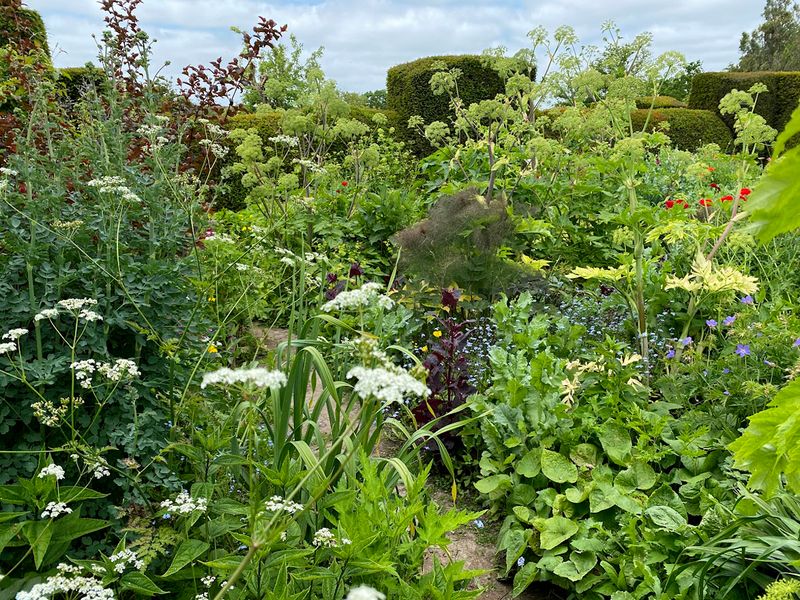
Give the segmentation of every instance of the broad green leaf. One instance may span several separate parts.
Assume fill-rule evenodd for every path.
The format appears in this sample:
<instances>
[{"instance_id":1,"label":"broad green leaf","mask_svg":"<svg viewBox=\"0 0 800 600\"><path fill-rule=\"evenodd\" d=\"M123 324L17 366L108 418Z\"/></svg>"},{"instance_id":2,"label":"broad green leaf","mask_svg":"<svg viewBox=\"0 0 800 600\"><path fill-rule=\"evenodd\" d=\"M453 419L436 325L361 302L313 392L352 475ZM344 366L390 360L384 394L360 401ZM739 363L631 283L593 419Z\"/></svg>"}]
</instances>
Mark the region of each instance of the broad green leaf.
<instances>
[{"instance_id":1,"label":"broad green leaf","mask_svg":"<svg viewBox=\"0 0 800 600\"><path fill-rule=\"evenodd\" d=\"M653 506L646 509L645 513L658 527L675 532L685 528L687 524L687 519L673 509L667 506Z\"/></svg>"},{"instance_id":2,"label":"broad green leaf","mask_svg":"<svg viewBox=\"0 0 800 600\"><path fill-rule=\"evenodd\" d=\"M133 571L123 575L119 582L122 589L129 590L138 595L149 597L154 595L167 593L159 587L143 573L137 571Z\"/></svg>"},{"instance_id":3,"label":"broad green leaf","mask_svg":"<svg viewBox=\"0 0 800 600\"><path fill-rule=\"evenodd\" d=\"M474 484L478 491L484 494L489 494L497 490L502 487L503 488L510 486L511 482L510 477L504 474L496 474L498 475L493 475L478 481Z\"/></svg>"},{"instance_id":4,"label":"broad green leaf","mask_svg":"<svg viewBox=\"0 0 800 600\"><path fill-rule=\"evenodd\" d=\"M593 569L597 562L597 556L592 552L580 552L574 551L570 553L569 562L563 562L554 569L553 573L574 582L581 580Z\"/></svg>"},{"instance_id":5,"label":"broad green leaf","mask_svg":"<svg viewBox=\"0 0 800 600\"><path fill-rule=\"evenodd\" d=\"M574 447L570 452L570 458L577 466L585 468L594 468L598 463L598 449L595 445L587 443L582 443Z\"/></svg>"},{"instance_id":6,"label":"broad green leaf","mask_svg":"<svg viewBox=\"0 0 800 600\"><path fill-rule=\"evenodd\" d=\"M654 491L648 499L647 507L662 506L668 506L685 518L687 517L687 513L685 504L679 495L667 484L664 484Z\"/></svg>"},{"instance_id":7,"label":"broad green leaf","mask_svg":"<svg viewBox=\"0 0 800 600\"><path fill-rule=\"evenodd\" d=\"M558 453L546 449L542 449L541 462L542 473L550 480L557 483L576 483L578 475L577 467L566 457Z\"/></svg>"},{"instance_id":8,"label":"broad green leaf","mask_svg":"<svg viewBox=\"0 0 800 600\"><path fill-rule=\"evenodd\" d=\"M0 523L4 523L25 515L29 512L0 512Z\"/></svg>"},{"instance_id":9,"label":"broad green leaf","mask_svg":"<svg viewBox=\"0 0 800 600\"><path fill-rule=\"evenodd\" d=\"M41 567L49 547L53 532L52 522L49 520L29 521L25 522L22 527L22 534L31 546L34 558L34 562L37 569Z\"/></svg>"},{"instance_id":10,"label":"broad green leaf","mask_svg":"<svg viewBox=\"0 0 800 600\"><path fill-rule=\"evenodd\" d=\"M574 487L569 488L565 491L565 495L568 501L574 504L578 504L585 501L589 496L591 489L590 485L582 488Z\"/></svg>"},{"instance_id":11,"label":"broad green leaf","mask_svg":"<svg viewBox=\"0 0 800 600\"><path fill-rule=\"evenodd\" d=\"M532 518L536 515L530 509L524 506L514 506L512 510L519 520L525 523L530 524Z\"/></svg>"},{"instance_id":12,"label":"broad green leaf","mask_svg":"<svg viewBox=\"0 0 800 600\"><path fill-rule=\"evenodd\" d=\"M578 525L573 520L560 516L555 516L544 520L536 525L540 532L540 547L545 550L554 548L573 536L578 530Z\"/></svg>"},{"instance_id":13,"label":"broad green leaf","mask_svg":"<svg viewBox=\"0 0 800 600\"><path fill-rule=\"evenodd\" d=\"M748 483L749 488L763 491L766 497L770 497L780 488L782 475L785 479L787 488L796 493L800 493L800 378L781 389L766 409L750 417L748 426L739 438L729 445L736 466L751 473Z\"/></svg>"},{"instance_id":14,"label":"broad green leaf","mask_svg":"<svg viewBox=\"0 0 800 600\"><path fill-rule=\"evenodd\" d=\"M653 487L657 481L657 475L651 466L644 462L637 460L627 469L619 473L614 481L614 485L623 493L627 494L637 489L642 490L647 490Z\"/></svg>"},{"instance_id":15,"label":"broad green leaf","mask_svg":"<svg viewBox=\"0 0 800 600\"><path fill-rule=\"evenodd\" d=\"M528 478L532 478L538 475L541 471L541 450L537 448L525 454L515 465L515 469L518 474Z\"/></svg>"},{"instance_id":16,"label":"broad green leaf","mask_svg":"<svg viewBox=\"0 0 800 600\"><path fill-rule=\"evenodd\" d=\"M612 462L621 466L627 466L630 461L630 454L632 446L630 435L628 431L620 425L610 422L606 422L602 427L599 433L599 439L604 450Z\"/></svg>"},{"instance_id":17,"label":"broad green leaf","mask_svg":"<svg viewBox=\"0 0 800 600\"><path fill-rule=\"evenodd\" d=\"M746 207L751 217L751 227L759 241L765 244L779 234L791 231L800 227L800 210L798 210L798 200L800 193L800 144L780 155L789 139L800 133L800 106L794 112L784 131L778 138L775 145L774 157L754 186Z\"/></svg>"},{"instance_id":18,"label":"broad green leaf","mask_svg":"<svg viewBox=\"0 0 800 600\"><path fill-rule=\"evenodd\" d=\"M169 568L161 577L168 577L176 573L186 566L194 561L207 551L211 547L208 543L200 540L192 539L187 539L176 549L174 558Z\"/></svg>"},{"instance_id":19,"label":"broad green leaf","mask_svg":"<svg viewBox=\"0 0 800 600\"><path fill-rule=\"evenodd\" d=\"M609 484L604 483L600 483L595 485L589 494L590 512L595 513L603 511L615 506L615 502L619 492Z\"/></svg>"},{"instance_id":20,"label":"broad green leaf","mask_svg":"<svg viewBox=\"0 0 800 600\"><path fill-rule=\"evenodd\" d=\"M513 581L513 588L512 597L516 597L523 593L535 580L538 570L535 563L527 562L516 574Z\"/></svg>"}]
</instances>

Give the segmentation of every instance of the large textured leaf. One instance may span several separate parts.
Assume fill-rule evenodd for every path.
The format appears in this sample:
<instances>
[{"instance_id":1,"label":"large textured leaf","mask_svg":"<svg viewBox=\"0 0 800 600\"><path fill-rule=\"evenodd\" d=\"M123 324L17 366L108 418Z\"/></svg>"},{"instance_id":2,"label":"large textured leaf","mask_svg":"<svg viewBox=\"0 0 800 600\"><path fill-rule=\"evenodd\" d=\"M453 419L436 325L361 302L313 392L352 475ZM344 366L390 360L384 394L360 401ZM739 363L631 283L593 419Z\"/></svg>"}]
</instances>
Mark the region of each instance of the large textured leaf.
<instances>
[{"instance_id":1,"label":"large textured leaf","mask_svg":"<svg viewBox=\"0 0 800 600\"><path fill-rule=\"evenodd\" d=\"M554 574L565 578L571 581L576 582L582 579L593 569L597 562L597 556L592 552L580 552L574 551L570 553L569 562L563 562L553 569Z\"/></svg>"},{"instance_id":2,"label":"large textured leaf","mask_svg":"<svg viewBox=\"0 0 800 600\"><path fill-rule=\"evenodd\" d=\"M737 467L748 471L752 474L747 484L753 489L762 490L767 497L773 495L780 486L781 476L785 476L787 488L796 493L800 493L800 379L792 382L781 390L769 404L766 409L750 417L748 426L740 437L728 447L734 454L734 460Z\"/></svg>"},{"instance_id":3,"label":"large textured leaf","mask_svg":"<svg viewBox=\"0 0 800 600\"><path fill-rule=\"evenodd\" d=\"M615 479L614 484L621 492L626 494L630 493L636 489L643 490L647 490L653 487L657 481L657 475L651 466L644 462L637 460L627 469L619 473Z\"/></svg>"},{"instance_id":4,"label":"large textured leaf","mask_svg":"<svg viewBox=\"0 0 800 600\"><path fill-rule=\"evenodd\" d=\"M788 140L800 132L800 106L794 112L790 121L776 142L773 160L755 185L747 207L751 214L752 228L760 242L766 243L778 235L800 227L800 144L779 156Z\"/></svg>"},{"instance_id":5,"label":"large textured leaf","mask_svg":"<svg viewBox=\"0 0 800 600\"><path fill-rule=\"evenodd\" d=\"M475 483L475 486L478 491L484 494L490 494L498 489L507 487L510 485L511 481L509 476L504 474L498 474L496 475L492 475L486 478L480 480Z\"/></svg>"},{"instance_id":6,"label":"large textured leaf","mask_svg":"<svg viewBox=\"0 0 800 600\"><path fill-rule=\"evenodd\" d=\"M610 422L606 422L602 427L599 433L599 438L603 449L611 460L615 463L622 466L627 466L630 461L630 455L632 444L629 432L623 426Z\"/></svg>"},{"instance_id":7,"label":"large textured leaf","mask_svg":"<svg viewBox=\"0 0 800 600\"><path fill-rule=\"evenodd\" d=\"M541 472L541 450L537 448L526 453L516 464L515 467L516 472L524 477L533 478Z\"/></svg>"},{"instance_id":8,"label":"large textured leaf","mask_svg":"<svg viewBox=\"0 0 800 600\"><path fill-rule=\"evenodd\" d=\"M187 539L177 549L171 565L161 577L168 577L176 573L186 566L194 561L209 549L210 545L206 542L194 539Z\"/></svg>"},{"instance_id":9,"label":"large textured leaf","mask_svg":"<svg viewBox=\"0 0 800 600\"><path fill-rule=\"evenodd\" d=\"M686 518L673 509L667 506L653 506L646 509L645 514L659 527L674 532L683 529L687 524Z\"/></svg>"},{"instance_id":10,"label":"large textured leaf","mask_svg":"<svg viewBox=\"0 0 800 600\"><path fill-rule=\"evenodd\" d=\"M544 520L536 525L540 532L540 547L545 550L548 550L556 547L577 533L579 527L573 520L560 516L555 516Z\"/></svg>"},{"instance_id":11,"label":"large textured leaf","mask_svg":"<svg viewBox=\"0 0 800 600\"><path fill-rule=\"evenodd\" d=\"M577 468L567 457L555 452L543 448L541 458L541 468L544 475L550 480L557 483L576 483L578 475Z\"/></svg>"}]
</instances>

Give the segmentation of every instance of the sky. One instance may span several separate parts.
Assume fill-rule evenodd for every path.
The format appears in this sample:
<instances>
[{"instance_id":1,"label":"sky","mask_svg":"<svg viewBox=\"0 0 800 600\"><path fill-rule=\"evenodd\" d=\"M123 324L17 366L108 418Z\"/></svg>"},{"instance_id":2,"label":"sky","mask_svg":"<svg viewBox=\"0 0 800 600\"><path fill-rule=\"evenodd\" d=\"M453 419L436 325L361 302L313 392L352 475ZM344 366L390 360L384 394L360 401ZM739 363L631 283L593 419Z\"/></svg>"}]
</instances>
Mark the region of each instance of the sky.
<instances>
[{"instance_id":1,"label":"sky","mask_svg":"<svg viewBox=\"0 0 800 600\"><path fill-rule=\"evenodd\" d=\"M388 67L422 57L443 54L479 53L486 48L502 45L512 52L528 46L526 33L540 24L551 31L562 24L574 27L582 43L600 45L602 22L614 20L627 40L644 31L653 33L655 52L678 50L690 61L701 60L706 71L723 69L737 60L740 34L759 25L765 0L427 0L288 0L281 2L258 0L144 0L138 12L142 27L159 41L155 44L154 63L172 62L163 72L174 79L187 64L205 64L222 55L224 63L239 51L239 37L229 29L233 25L248 30L261 15L286 25L308 51L324 46L322 65L326 75L336 80L341 90L360 92L384 88ZM26 0L27 6L40 12L45 22L56 67L80 66L96 58L97 50L92 35L103 31L103 17L96 0Z\"/></svg>"}]
</instances>

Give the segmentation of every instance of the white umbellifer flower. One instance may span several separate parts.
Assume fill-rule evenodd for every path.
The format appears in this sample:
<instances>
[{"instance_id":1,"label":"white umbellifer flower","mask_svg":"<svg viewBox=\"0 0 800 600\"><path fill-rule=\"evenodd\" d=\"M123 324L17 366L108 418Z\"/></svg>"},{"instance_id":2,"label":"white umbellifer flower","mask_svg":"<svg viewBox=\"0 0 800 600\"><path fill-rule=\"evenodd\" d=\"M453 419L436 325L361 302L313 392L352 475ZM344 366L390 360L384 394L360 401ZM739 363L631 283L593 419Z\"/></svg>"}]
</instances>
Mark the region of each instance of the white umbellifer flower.
<instances>
[{"instance_id":1,"label":"white umbellifer flower","mask_svg":"<svg viewBox=\"0 0 800 600\"><path fill-rule=\"evenodd\" d=\"M25 328L16 328L8 331L7 333L3 334L2 339L5 339L15 341L24 335L28 334L28 330Z\"/></svg>"},{"instance_id":2,"label":"white umbellifer flower","mask_svg":"<svg viewBox=\"0 0 800 600\"><path fill-rule=\"evenodd\" d=\"M372 397L387 403L401 403L407 395L423 398L427 397L431 392L426 385L401 369L397 368L391 370L386 368L368 368L359 366L351 369L347 374L347 379L354 378L358 380L353 389L356 394L363 399Z\"/></svg>"},{"instance_id":3,"label":"white umbellifer flower","mask_svg":"<svg viewBox=\"0 0 800 600\"><path fill-rule=\"evenodd\" d=\"M17 345L13 342L9 342L7 343L0 343L0 356L17 350Z\"/></svg>"},{"instance_id":4,"label":"white umbellifer flower","mask_svg":"<svg viewBox=\"0 0 800 600\"><path fill-rule=\"evenodd\" d=\"M107 466L104 462L98 462L91 466L92 471L94 479L100 479L103 477L110 475L110 471Z\"/></svg>"},{"instance_id":5,"label":"white umbellifer flower","mask_svg":"<svg viewBox=\"0 0 800 600\"><path fill-rule=\"evenodd\" d=\"M91 322L102 321L103 317L99 314L91 310L84 309L79 312L79 317L87 321L87 322Z\"/></svg>"},{"instance_id":6,"label":"white umbellifer flower","mask_svg":"<svg viewBox=\"0 0 800 600\"><path fill-rule=\"evenodd\" d=\"M174 501L168 499L161 502L161 507L179 514L189 514L196 511L203 512L207 512L207 499L203 498L193 499L187 491L181 491Z\"/></svg>"},{"instance_id":7,"label":"white umbellifer flower","mask_svg":"<svg viewBox=\"0 0 800 600\"><path fill-rule=\"evenodd\" d=\"M32 586L30 590L18 592L15 596L16 600L48 600L53 597L64 595L79 598L83 600L114 600L114 595L112 590L104 588L101 581L93 577L73 576L71 572L48 577L46 581Z\"/></svg>"},{"instance_id":8,"label":"white umbellifer flower","mask_svg":"<svg viewBox=\"0 0 800 600\"><path fill-rule=\"evenodd\" d=\"M274 512L279 512L281 511L293 514L304 509L303 505L289 500L285 500L280 496L275 495L265 503L266 510Z\"/></svg>"},{"instance_id":9,"label":"white umbellifer flower","mask_svg":"<svg viewBox=\"0 0 800 600\"><path fill-rule=\"evenodd\" d=\"M36 322L46 319L53 319L58 317L59 313L58 309L53 308L49 309L45 309L36 314L34 318Z\"/></svg>"},{"instance_id":10,"label":"white umbellifer flower","mask_svg":"<svg viewBox=\"0 0 800 600\"><path fill-rule=\"evenodd\" d=\"M276 370L272 371L261 367L246 369L238 369L234 370L227 368L223 368L213 372L204 374L201 384L201 388L205 388L209 385L220 384L230 385L238 383L250 383L259 387L267 387L275 389L286 385L287 381L286 375L282 372Z\"/></svg>"},{"instance_id":11,"label":"white umbellifer flower","mask_svg":"<svg viewBox=\"0 0 800 600\"><path fill-rule=\"evenodd\" d=\"M57 406L49 400L42 400L31 404L35 418L41 423L48 427L53 427L57 426L59 422L68 412L68 406L63 403L59 406Z\"/></svg>"},{"instance_id":12,"label":"white umbellifer flower","mask_svg":"<svg viewBox=\"0 0 800 600\"><path fill-rule=\"evenodd\" d=\"M50 501L46 506L44 510L41 514L41 519L51 518L49 519L54 519L63 514L68 514L72 512L72 509L68 507L66 503Z\"/></svg>"},{"instance_id":13,"label":"white umbellifer flower","mask_svg":"<svg viewBox=\"0 0 800 600\"><path fill-rule=\"evenodd\" d=\"M133 551L128 549L124 549L110 556L109 559L114 565L114 570L118 573L124 573L128 565L132 565L137 570L141 570L144 566L144 562L138 558L137 554Z\"/></svg>"},{"instance_id":14,"label":"white umbellifer flower","mask_svg":"<svg viewBox=\"0 0 800 600\"><path fill-rule=\"evenodd\" d=\"M290 136L282 134L268 138L268 141L275 143L279 143L284 144L291 147L295 147L299 145L299 139L294 136Z\"/></svg>"},{"instance_id":15,"label":"white umbellifer flower","mask_svg":"<svg viewBox=\"0 0 800 600\"><path fill-rule=\"evenodd\" d=\"M333 533L327 528L321 528L313 535L312 544L316 547L322 547L333 548L338 547L338 543Z\"/></svg>"},{"instance_id":16,"label":"white umbellifer flower","mask_svg":"<svg viewBox=\"0 0 800 600\"><path fill-rule=\"evenodd\" d=\"M71 364L70 367L74 370L76 379L83 388L87 389L91 387L92 381L92 374L97 370L97 362L93 359L87 359L89 360L78 361Z\"/></svg>"},{"instance_id":17,"label":"white umbellifer flower","mask_svg":"<svg viewBox=\"0 0 800 600\"><path fill-rule=\"evenodd\" d=\"M92 306L97 305L98 301L96 299L84 298L80 299L74 298L59 301L56 305L64 308L68 310L81 310L85 306Z\"/></svg>"},{"instance_id":18,"label":"white umbellifer flower","mask_svg":"<svg viewBox=\"0 0 800 600\"><path fill-rule=\"evenodd\" d=\"M70 574L74 574L76 575L81 573L81 568L77 566L64 563L59 563L57 566L57 570L61 573Z\"/></svg>"},{"instance_id":19,"label":"white umbellifer flower","mask_svg":"<svg viewBox=\"0 0 800 600\"><path fill-rule=\"evenodd\" d=\"M57 480L63 480L65 476L65 471L61 466L54 464L49 464L40 471L38 475L39 478L44 478L50 476L55 476Z\"/></svg>"},{"instance_id":20,"label":"white umbellifer flower","mask_svg":"<svg viewBox=\"0 0 800 600\"><path fill-rule=\"evenodd\" d=\"M113 365L107 363L99 364L96 370L110 380L115 382L124 379L131 379L137 377L141 374L135 362L127 359L117 359Z\"/></svg>"},{"instance_id":21,"label":"white umbellifer flower","mask_svg":"<svg viewBox=\"0 0 800 600\"><path fill-rule=\"evenodd\" d=\"M138 134L144 137L155 137L159 135L162 131L162 127L158 125L149 125L145 124L140 126L137 130Z\"/></svg>"},{"instance_id":22,"label":"white umbellifer flower","mask_svg":"<svg viewBox=\"0 0 800 600\"><path fill-rule=\"evenodd\" d=\"M342 311L364 308L375 305L385 310L391 309L394 305L392 299L385 295L380 293L384 288L381 284L374 282L370 282L364 284L361 288L354 290L341 292L332 300L324 304L321 308L323 312Z\"/></svg>"},{"instance_id":23,"label":"white umbellifer flower","mask_svg":"<svg viewBox=\"0 0 800 600\"><path fill-rule=\"evenodd\" d=\"M119 194L123 199L136 202L141 202L141 199L125 185L125 181L122 177L114 176L107 176L95 179L88 181L86 186L98 188L99 192L111 194Z\"/></svg>"},{"instance_id":24,"label":"white umbellifer flower","mask_svg":"<svg viewBox=\"0 0 800 600\"><path fill-rule=\"evenodd\" d=\"M359 586L350 590L345 600L386 600L386 595L368 586Z\"/></svg>"},{"instance_id":25,"label":"white umbellifer flower","mask_svg":"<svg viewBox=\"0 0 800 600\"><path fill-rule=\"evenodd\" d=\"M4 175L8 177L14 177L18 176L18 172L12 169L6 168L4 167L0 167L0 174Z\"/></svg>"}]
</instances>

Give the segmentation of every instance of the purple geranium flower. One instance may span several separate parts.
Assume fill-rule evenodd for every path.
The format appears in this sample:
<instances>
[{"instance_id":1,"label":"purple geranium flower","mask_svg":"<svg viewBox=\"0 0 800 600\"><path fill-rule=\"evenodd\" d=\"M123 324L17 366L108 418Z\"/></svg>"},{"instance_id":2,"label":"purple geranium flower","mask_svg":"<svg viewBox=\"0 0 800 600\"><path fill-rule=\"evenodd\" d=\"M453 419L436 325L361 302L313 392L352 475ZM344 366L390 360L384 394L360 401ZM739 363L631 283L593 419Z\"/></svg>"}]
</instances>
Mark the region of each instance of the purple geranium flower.
<instances>
[{"instance_id":1,"label":"purple geranium flower","mask_svg":"<svg viewBox=\"0 0 800 600\"><path fill-rule=\"evenodd\" d=\"M735 353L741 357L745 357L751 355L750 346L747 344L737 344L737 349L736 347Z\"/></svg>"},{"instance_id":2,"label":"purple geranium flower","mask_svg":"<svg viewBox=\"0 0 800 600\"><path fill-rule=\"evenodd\" d=\"M793 346L794 347L800 347L800 338L798 338L794 341Z\"/></svg>"},{"instance_id":3,"label":"purple geranium flower","mask_svg":"<svg viewBox=\"0 0 800 600\"><path fill-rule=\"evenodd\" d=\"M724 374L728 374L730 373L730 369L728 368L724 368L722 372Z\"/></svg>"},{"instance_id":4,"label":"purple geranium flower","mask_svg":"<svg viewBox=\"0 0 800 600\"><path fill-rule=\"evenodd\" d=\"M692 342L693 341L691 336L686 337L679 340L683 346L689 346Z\"/></svg>"},{"instance_id":5,"label":"purple geranium flower","mask_svg":"<svg viewBox=\"0 0 800 600\"><path fill-rule=\"evenodd\" d=\"M743 304L750 305L754 304L754 300L752 296L748 294L748 295L745 296L739 301Z\"/></svg>"},{"instance_id":6,"label":"purple geranium flower","mask_svg":"<svg viewBox=\"0 0 800 600\"><path fill-rule=\"evenodd\" d=\"M671 359L675 357L675 351L673 348L669 348L668 352L666 353L666 357L667 359Z\"/></svg>"},{"instance_id":7,"label":"purple geranium flower","mask_svg":"<svg viewBox=\"0 0 800 600\"><path fill-rule=\"evenodd\" d=\"M710 328L716 328L718 324L718 322L714 319L709 319L706 321L706 325Z\"/></svg>"},{"instance_id":8,"label":"purple geranium flower","mask_svg":"<svg viewBox=\"0 0 800 600\"><path fill-rule=\"evenodd\" d=\"M734 315L730 315L732 316L727 316L723 321L723 325L728 326L732 325L735 321L736 320L736 316Z\"/></svg>"}]
</instances>

